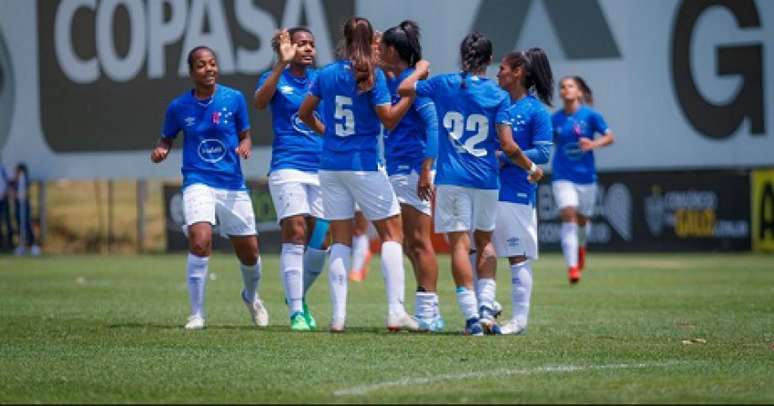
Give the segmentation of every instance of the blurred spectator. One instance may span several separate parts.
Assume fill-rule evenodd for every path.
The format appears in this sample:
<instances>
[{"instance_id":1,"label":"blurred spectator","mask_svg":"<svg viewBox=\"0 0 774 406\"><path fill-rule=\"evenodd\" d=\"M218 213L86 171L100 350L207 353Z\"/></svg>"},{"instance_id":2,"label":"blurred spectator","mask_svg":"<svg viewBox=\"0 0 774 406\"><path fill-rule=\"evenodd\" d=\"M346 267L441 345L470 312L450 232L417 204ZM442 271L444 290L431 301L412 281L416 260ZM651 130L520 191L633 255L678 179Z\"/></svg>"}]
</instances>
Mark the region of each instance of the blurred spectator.
<instances>
[{"instance_id":1,"label":"blurred spectator","mask_svg":"<svg viewBox=\"0 0 774 406\"><path fill-rule=\"evenodd\" d=\"M29 179L27 166L23 163L19 163L16 168L16 172L14 181L15 191L15 208L17 227L19 231L19 241L15 251L15 255L23 255L28 248L31 255L36 256L40 254L40 248L36 243L32 226L30 205L29 198Z\"/></svg>"},{"instance_id":2,"label":"blurred spectator","mask_svg":"<svg viewBox=\"0 0 774 406\"><path fill-rule=\"evenodd\" d=\"M5 169L4 165L0 161L0 251L9 251L13 249L13 238L14 232L10 214L10 207L11 181Z\"/></svg>"}]
</instances>

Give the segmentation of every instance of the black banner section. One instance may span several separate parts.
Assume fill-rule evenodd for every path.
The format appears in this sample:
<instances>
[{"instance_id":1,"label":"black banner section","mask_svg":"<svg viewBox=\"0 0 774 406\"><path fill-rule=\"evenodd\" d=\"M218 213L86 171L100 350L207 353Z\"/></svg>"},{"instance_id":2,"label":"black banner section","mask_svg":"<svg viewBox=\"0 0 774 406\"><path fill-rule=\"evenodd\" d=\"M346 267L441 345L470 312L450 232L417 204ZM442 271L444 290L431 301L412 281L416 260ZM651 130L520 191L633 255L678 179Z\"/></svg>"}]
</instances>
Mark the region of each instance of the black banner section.
<instances>
[{"instance_id":1,"label":"black banner section","mask_svg":"<svg viewBox=\"0 0 774 406\"><path fill-rule=\"evenodd\" d=\"M750 218L750 179L748 171L693 171L679 172L600 173L592 225L591 234L588 238L589 249L599 251L738 251L751 249ZM538 200L538 228L541 250L560 250L560 233L561 221L553 197L550 181L544 181L539 185Z\"/></svg>"},{"instance_id":2,"label":"black banner section","mask_svg":"<svg viewBox=\"0 0 774 406\"><path fill-rule=\"evenodd\" d=\"M256 219L256 224L259 234L260 251L278 253L281 248L281 236L269 190L266 181L248 181L249 192L251 196ZM187 238L183 231L184 222L182 192L179 184L166 184L163 186L164 206L166 221L165 231L167 244L166 248L167 252L188 250ZM213 233L213 250L233 252L230 240L219 235L216 229Z\"/></svg>"}]
</instances>

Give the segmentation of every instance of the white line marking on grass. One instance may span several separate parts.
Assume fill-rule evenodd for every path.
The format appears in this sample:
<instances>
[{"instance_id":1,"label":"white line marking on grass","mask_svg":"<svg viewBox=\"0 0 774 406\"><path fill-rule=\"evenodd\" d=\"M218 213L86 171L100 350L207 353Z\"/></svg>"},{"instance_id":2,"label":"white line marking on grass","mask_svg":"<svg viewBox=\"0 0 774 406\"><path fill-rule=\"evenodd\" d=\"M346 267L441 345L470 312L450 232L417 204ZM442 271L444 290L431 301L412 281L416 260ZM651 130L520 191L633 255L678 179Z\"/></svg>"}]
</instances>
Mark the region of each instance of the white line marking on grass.
<instances>
[{"instance_id":1,"label":"white line marking on grass","mask_svg":"<svg viewBox=\"0 0 774 406\"><path fill-rule=\"evenodd\" d=\"M481 371L453 374L447 374L428 377L408 377L397 380L357 386L349 388L336 390L332 393L336 396L348 396L363 395L369 392L392 387L427 385L443 381L447 381L469 379L478 379L514 375L527 375L545 373L564 373L588 370L617 369L628 369L654 367L668 367L674 365L686 363L681 361L668 361L668 362L624 364L590 365L586 366L564 365L547 366L524 369L504 369L489 371Z\"/></svg>"}]
</instances>

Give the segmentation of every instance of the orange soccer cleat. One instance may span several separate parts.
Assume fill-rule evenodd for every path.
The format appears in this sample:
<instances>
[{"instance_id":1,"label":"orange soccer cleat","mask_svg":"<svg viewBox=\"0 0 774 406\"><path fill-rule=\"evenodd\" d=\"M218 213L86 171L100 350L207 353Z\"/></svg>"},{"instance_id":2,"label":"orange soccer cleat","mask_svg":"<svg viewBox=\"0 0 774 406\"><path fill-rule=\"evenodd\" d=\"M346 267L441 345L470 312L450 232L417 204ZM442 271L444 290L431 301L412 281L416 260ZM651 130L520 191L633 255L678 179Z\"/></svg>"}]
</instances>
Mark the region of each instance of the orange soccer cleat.
<instances>
[{"instance_id":1,"label":"orange soccer cleat","mask_svg":"<svg viewBox=\"0 0 774 406\"><path fill-rule=\"evenodd\" d=\"M578 267L570 267L568 270L568 277L570 284L575 284L579 282L581 275L581 273Z\"/></svg>"}]
</instances>

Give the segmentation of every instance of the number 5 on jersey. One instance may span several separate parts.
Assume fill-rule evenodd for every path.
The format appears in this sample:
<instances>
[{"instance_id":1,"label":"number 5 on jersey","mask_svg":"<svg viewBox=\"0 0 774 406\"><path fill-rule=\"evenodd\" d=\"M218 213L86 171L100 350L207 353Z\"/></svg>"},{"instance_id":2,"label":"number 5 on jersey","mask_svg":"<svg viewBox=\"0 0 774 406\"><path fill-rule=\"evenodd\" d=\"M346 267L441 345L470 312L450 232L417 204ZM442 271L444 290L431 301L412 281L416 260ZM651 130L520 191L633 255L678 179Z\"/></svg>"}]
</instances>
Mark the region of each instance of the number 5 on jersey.
<instances>
[{"instance_id":1,"label":"number 5 on jersey","mask_svg":"<svg viewBox=\"0 0 774 406\"><path fill-rule=\"evenodd\" d=\"M468 153L476 157L480 158L487 155L487 150L483 148L476 148L476 145L487 139L489 128L489 122L487 118L480 114L472 114L465 119L461 113L453 111L449 111L444 115L443 124L449 134L450 140L458 153ZM465 131L476 131L476 134L470 137L463 143L461 140Z\"/></svg>"},{"instance_id":2,"label":"number 5 on jersey","mask_svg":"<svg viewBox=\"0 0 774 406\"><path fill-rule=\"evenodd\" d=\"M334 117L336 121L335 126L335 132L337 136L343 137L352 136L355 132L355 123L354 114L351 108L353 104L352 99L349 97L337 95L335 98L335 110Z\"/></svg>"}]
</instances>

